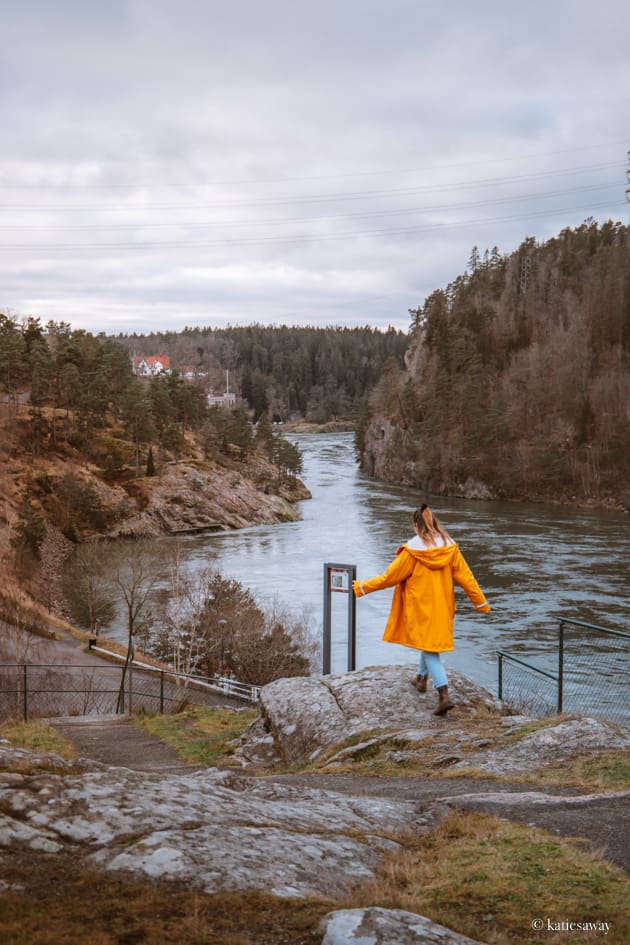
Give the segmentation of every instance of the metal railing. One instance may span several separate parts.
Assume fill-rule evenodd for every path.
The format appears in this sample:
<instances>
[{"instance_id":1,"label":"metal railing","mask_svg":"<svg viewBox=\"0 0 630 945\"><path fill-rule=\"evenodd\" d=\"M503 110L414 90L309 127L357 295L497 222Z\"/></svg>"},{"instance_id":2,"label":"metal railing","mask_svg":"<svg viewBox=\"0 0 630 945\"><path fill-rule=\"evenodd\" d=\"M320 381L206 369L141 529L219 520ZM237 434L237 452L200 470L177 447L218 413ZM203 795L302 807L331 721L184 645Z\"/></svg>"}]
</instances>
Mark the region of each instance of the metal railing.
<instances>
[{"instance_id":1,"label":"metal railing","mask_svg":"<svg viewBox=\"0 0 630 945\"><path fill-rule=\"evenodd\" d=\"M156 712L176 711L189 704L206 705L226 704L226 699L257 703L260 688L224 677L202 677L162 670L133 660L123 677L124 666L104 664L100 666L49 664L0 664L0 721L12 718L24 720L62 716L128 714L141 710ZM121 659L118 654L106 654Z\"/></svg>"},{"instance_id":2,"label":"metal railing","mask_svg":"<svg viewBox=\"0 0 630 945\"><path fill-rule=\"evenodd\" d=\"M625 724L630 723L630 695L628 691L628 680L630 676L630 633L567 617L559 617L558 623L557 668L555 672L538 666L528 660L498 649L498 698L520 710L539 715L567 712L586 714Z\"/></svg>"},{"instance_id":3,"label":"metal railing","mask_svg":"<svg viewBox=\"0 0 630 945\"><path fill-rule=\"evenodd\" d=\"M151 673L159 672L168 677L176 678L184 681L184 686L189 683L237 698L256 703L258 702L261 687L257 685L241 682L230 677L214 676L201 676L193 674L178 673L167 670L162 670L141 661L133 659L130 665ZM99 653L123 663L126 658L117 653L98 646L90 640L89 649L93 652Z\"/></svg>"}]
</instances>

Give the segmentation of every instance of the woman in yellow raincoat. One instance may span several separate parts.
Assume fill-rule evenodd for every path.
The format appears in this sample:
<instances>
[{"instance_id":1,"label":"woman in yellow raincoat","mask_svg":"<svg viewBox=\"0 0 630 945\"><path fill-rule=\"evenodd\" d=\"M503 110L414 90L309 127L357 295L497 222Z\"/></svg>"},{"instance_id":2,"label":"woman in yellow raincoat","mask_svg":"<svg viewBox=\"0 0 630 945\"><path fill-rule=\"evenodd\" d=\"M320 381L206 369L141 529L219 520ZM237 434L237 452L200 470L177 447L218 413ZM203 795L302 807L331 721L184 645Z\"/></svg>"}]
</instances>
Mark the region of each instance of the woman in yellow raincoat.
<instances>
[{"instance_id":1,"label":"woman in yellow raincoat","mask_svg":"<svg viewBox=\"0 0 630 945\"><path fill-rule=\"evenodd\" d=\"M383 636L384 640L420 650L419 670L414 684L420 692L426 692L429 673L439 694L439 702L433 714L441 716L454 706L449 697L447 677L439 653L454 650L453 631L455 609L454 582L460 585L479 612L488 613L490 609L485 597L457 545L443 528L429 507L424 503L414 514L413 521L416 534L406 545L400 547L395 558L384 573L371 579L352 583L356 597L389 587L395 587L390 613Z\"/></svg>"}]
</instances>

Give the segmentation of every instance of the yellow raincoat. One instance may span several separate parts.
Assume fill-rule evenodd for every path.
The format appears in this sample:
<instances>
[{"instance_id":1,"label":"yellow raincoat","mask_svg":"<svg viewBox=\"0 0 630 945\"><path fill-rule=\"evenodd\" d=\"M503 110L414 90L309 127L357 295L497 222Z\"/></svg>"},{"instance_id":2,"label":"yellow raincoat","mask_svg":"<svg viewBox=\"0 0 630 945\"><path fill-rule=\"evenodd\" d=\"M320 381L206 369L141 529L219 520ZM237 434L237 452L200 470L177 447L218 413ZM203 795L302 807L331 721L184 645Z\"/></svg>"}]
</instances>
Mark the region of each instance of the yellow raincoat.
<instances>
[{"instance_id":1,"label":"yellow raincoat","mask_svg":"<svg viewBox=\"0 0 630 945\"><path fill-rule=\"evenodd\" d=\"M478 611L486 613L490 611L484 595L456 543L419 550L403 546L385 572L381 575L368 580L354 582L353 587L357 597L395 585L391 609L383 637L386 641L429 652L443 652L453 650L453 629L455 609L454 582L461 586Z\"/></svg>"}]
</instances>

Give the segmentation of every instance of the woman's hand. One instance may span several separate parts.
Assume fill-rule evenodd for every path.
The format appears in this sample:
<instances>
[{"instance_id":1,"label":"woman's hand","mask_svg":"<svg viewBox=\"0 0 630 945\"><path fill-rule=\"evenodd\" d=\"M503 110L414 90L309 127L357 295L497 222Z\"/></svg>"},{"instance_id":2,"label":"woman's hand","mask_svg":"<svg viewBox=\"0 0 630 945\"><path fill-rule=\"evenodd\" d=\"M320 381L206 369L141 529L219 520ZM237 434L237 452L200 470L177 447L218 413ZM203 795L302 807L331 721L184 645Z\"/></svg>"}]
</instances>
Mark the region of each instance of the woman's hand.
<instances>
[{"instance_id":1,"label":"woman's hand","mask_svg":"<svg viewBox=\"0 0 630 945\"><path fill-rule=\"evenodd\" d=\"M360 597L364 595L361 587L361 582L358 580L353 580L353 590L356 597Z\"/></svg>"}]
</instances>

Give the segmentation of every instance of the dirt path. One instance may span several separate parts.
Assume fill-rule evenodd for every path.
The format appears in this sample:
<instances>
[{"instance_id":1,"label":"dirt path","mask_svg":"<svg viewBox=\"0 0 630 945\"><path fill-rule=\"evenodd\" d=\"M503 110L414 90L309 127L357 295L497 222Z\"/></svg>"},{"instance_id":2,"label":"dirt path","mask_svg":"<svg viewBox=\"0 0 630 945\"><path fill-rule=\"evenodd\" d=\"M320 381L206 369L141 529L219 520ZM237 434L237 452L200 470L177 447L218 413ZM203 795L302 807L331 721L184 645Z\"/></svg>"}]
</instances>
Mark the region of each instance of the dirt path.
<instances>
[{"instance_id":1,"label":"dirt path","mask_svg":"<svg viewBox=\"0 0 630 945\"><path fill-rule=\"evenodd\" d=\"M124 716L98 717L85 717L50 719L49 724L75 746L80 755L112 767L122 766L133 770L169 774L179 774L197 770L199 766L190 765L182 761L176 750L157 737L150 734L138 725L133 724Z\"/></svg>"},{"instance_id":2,"label":"dirt path","mask_svg":"<svg viewBox=\"0 0 630 945\"><path fill-rule=\"evenodd\" d=\"M86 642L63 630L61 639L55 640L33 637L29 645L28 655L21 658L26 665L23 672L21 663L16 667L14 655L2 657L2 626L0 622L0 664L4 662L7 666L0 666L0 721L12 717L33 719L38 718L88 716L93 717L144 709L149 712L169 711L186 704L196 704L240 708L247 703L218 689L206 686L179 685L167 674L161 678L158 670L151 671L136 664L126 673L124 692L119 695L124 662L87 648ZM103 638L99 642L107 651L109 640Z\"/></svg>"}]
</instances>

